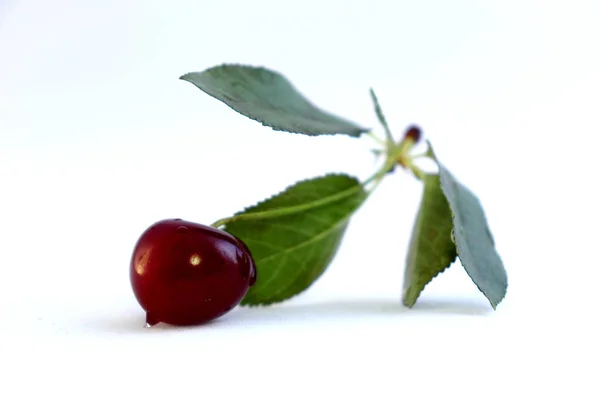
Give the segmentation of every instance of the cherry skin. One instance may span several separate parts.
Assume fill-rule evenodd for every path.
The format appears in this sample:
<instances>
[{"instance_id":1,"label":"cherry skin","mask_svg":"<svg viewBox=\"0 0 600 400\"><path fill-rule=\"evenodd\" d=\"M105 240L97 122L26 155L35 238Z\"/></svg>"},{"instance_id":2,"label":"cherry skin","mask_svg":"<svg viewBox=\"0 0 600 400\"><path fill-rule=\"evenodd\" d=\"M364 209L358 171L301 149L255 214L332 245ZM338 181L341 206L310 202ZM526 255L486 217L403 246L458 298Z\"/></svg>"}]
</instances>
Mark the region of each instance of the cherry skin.
<instances>
[{"instance_id":1,"label":"cherry skin","mask_svg":"<svg viewBox=\"0 0 600 400\"><path fill-rule=\"evenodd\" d=\"M157 222L144 231L136 243L130 262L130 279L136 299L146 312L146 324L151 326L161 322L173 325L194 325L204 323L222 316L239 304L249 289L256 282L256 268L249 249L241 240L222 230L208 226L178 219L165 219Z\"/></svg>"}]
</instances>

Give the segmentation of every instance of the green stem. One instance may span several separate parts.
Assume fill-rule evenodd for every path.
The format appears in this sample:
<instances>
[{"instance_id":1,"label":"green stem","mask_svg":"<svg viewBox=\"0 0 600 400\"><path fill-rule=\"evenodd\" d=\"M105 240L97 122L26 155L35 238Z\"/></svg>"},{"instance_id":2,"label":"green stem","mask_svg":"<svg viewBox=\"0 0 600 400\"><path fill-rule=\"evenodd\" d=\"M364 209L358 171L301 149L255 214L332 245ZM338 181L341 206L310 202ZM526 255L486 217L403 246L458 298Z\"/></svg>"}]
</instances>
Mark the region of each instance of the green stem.
<instances>
[{"instance_id":1,"label":"green stem","mask_svg":"<svg viewBox=\"0 0 600 400\"><path fill-rule=\"evenodd\" d=\"M377 187L384 177L393 169L397 162L398 157L401 149L392 142L390 142L386 147L385 154L386 152L386 158L380 169L376 171L373 175L363 182L363 188L372 184L371 188L367 190L370 195Z\"/></svg>"},{"instance_id":2,"label":"green stem","mask_svg":"<svg viewBox=\"0 0 600 400\"><path fill-rule=\"evenodd\" d=\"M409 167L415 176L419 181L422 181L425 175L425 173L419 168L413 164L411 164L410 167Z\"/></svg>"},{"instance_id":3,"label":"green stem","mask_svg":"<svg viewBox=\"0 0 600 400\"><path fill-rule=\"evenodd\" d=\"M238 214L230 217L220 219L214 222L211 226L216 228L236 221L245 220L252 220L272 218L293 214L332 203L353 195L364 188L361 186L355 186L348 189L330 196L318 199L311 202L299 205L265 211L245 213Z\"/></svg>"},{"instance_id":4,"label":"green stem","mask_svg":"<svg viewBox=\"0 0 600 400\"><path fill-rule=\"evenodd\" d=\"M411 156L411 159L414 160L424 158L431 158L429 154L426 151L425 153L421 153L417 154Z\"/></svg>"},{"instance_id":5,"label":"green stem","mask_svg":"<svg viewBox=\"0 0 600 400\"><path fill-rule=\"evenodd\" d=\"M226 217L228 218L223 218L216 221L210 225L211 227L218 228L225 225L233 220L233 217Z\"/></svg>"},{"instance_id":6,"label":"green stem","mask_svg":"<svg viewBox=\"0 0 600 400\"><path fill-rule=\"evenodd\" d=\"M373 89L371 87L370 93L374 106L376 115L379 121L383 127L385 132L388 146L394 143L394 139L392 135L380 105L377 97Z\"/></svg>"},{"instance_id":7,"label":"green stem","mask_svg":"<svg viewBox=\"0 0 600 400\"><path fill-rule=\"evenodd\" d=\"M385 146L385 141L380 138L375 134L371 131L370 130L367 134L367 136L371 137L374 140L380 145Z\"/></svg>"},{"instance_id":8,"label":"green stem","mask_svg":"<svg viewBox=\"0 0 600 400\"><path fill-rule=\"evenodd\" d=\"M414 164L414 160L421 157L428 157L428 155L426 154L422 154L414 156L409 155L407 154L402 158L402 162L406 169L412 170L411 171L418 180L422 181L425 174L419 167Z\"/></svg>"},{"instance_id":9,"label":"green stem","mask_svg":"<svg viewBox=\"0 0 600 400\"><path fill-rule=\"evenodd\" d=\"M296 213L329 204L355 194L361 190L366 190L366 196L364 200L375 190L386 175L402 160L401 164L406 168L411 170L417 179L422 180L424 174L412 161L415 157L427 156L427 154L412 157L407 154L412 144L404 140L397 144L394 141L384 116L379 105L377 98L373 90L371 88L371 95L374 103L377 116L384 128L386 133L386 141L382 140L371 131L367 134L383 147L382 153L386 156L385 160L380 169L379 169L359 186L353 187L333 195L300 205L258 212L241 213L230 217L220 219L211 224L212 227L218 228L233 222L241 220L254 220L279 217Z\"/></svg>"}]
</instances>

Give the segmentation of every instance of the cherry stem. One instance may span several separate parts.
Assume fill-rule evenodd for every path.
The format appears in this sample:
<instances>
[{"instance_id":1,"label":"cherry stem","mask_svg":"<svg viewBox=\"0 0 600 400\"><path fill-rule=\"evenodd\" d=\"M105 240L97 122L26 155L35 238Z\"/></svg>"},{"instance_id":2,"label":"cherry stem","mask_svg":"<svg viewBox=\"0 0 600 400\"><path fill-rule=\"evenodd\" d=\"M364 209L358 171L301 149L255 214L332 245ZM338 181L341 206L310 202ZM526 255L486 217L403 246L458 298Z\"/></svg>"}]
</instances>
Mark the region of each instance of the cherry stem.
<instances>
[{"instance_id":1,"label":"cherry stem","mask_svg":"<svg viewBox=\"0 0 600 400\"><path fill-rule=\"evenodd\" d=\"M373 89L371 87L370 92L371 98L374 106L376 115L380 123L383 127L386 135L386 139L389 145L394 143L394 140L380 105L377 97Z\"/></svg>"},{"instance_id":2,"label":"cherry stem","mask_svg":"<svg viewBox=\"0 0 600 400\"><path fill-rule=\"evenodd\" d=\"M259 212L242 213L229 217L220 219L211 224L212 227L219 228L236 221L241 220L255 220L278 217L300 212L331 203L355 194L360 190L366 190L368 197L379 185L383 178L389 173L399 164L405 169L410 169L418 180L422 180L424 174L413 162L413 158L409 153L410 149L415 145L415 138L409 135L405 136L400 143L396 144L390 130L377 98L372 88L370 92L374 105L376 114L379 121L383 127L386 135L386 140L381 139L371 131L366 134L381 146L381 150L375 150L380 154L385 154L385 160L380 169L376 171L373 175L363 182L361 186L356 186L331 196L311 202L295 206Z\"/></svg>"},{"instance_id":3,"label":"cherry stem","mask_svg":"<svg viewBox=\"0 0 600 400\"><path fill-rule=\"evenodd\" d=\"M214 222L211 226L217 228L236 221L243 220L255 220L278 217L293 214L332 203L353 195L354 195L363 188L360 186L354 186L350 188L333 195L306 203L301 204L296 206L274 209L266 211L252 212L239 214L229 217L220 219Z\"/></svg>"},{"instance_id":4,"label":"cherry stem","mask_svg":"<svg viewBox=\"0 0 600 400\"><path fill-rule=\"evenodd\" d=\"M370 131L367 134L367 135L380 145L383 146L387 145L386 144L386 142L376 135L374 132Z\"/></svg>"},{"instance_id":5,"label":"cherry stem","mask_svg":"<svg viewBox=\"0 0 600 400\"><path fill-rule=\"evenodd\" d=\"M426 153L422 153L416 154L411 156L411 159L414 160L424 158L431 158L428 152L424 152Z\"/></svg>"},{"instance_id":6,"label":"cherry stem","mask_svg":"<svg viewBox=\"0 0 600 400\"><path fill-rule=\"evenodd\" d=\"M220 227L225 225L233 220L233 217L229 217L225 218L222 218L212 223L210 226L216 228L220 228Z\"/></svg>"}]
</instances>

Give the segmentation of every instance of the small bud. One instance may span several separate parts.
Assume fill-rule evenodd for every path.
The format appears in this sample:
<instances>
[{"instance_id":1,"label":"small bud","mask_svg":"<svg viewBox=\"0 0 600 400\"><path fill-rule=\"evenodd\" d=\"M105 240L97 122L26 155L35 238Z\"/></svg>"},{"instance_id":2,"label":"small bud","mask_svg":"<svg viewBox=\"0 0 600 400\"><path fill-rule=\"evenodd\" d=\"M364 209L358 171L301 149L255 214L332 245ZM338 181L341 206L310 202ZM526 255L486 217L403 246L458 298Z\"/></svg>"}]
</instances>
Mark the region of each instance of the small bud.
<instances>
[{"instance_id":1,"label":"small bud","mask_svg":"<svg viewBox=\"0 0 600 400\"><path fill-rule=\"evenodd\" d=\"M418 126L414 125L410 125L407 129L404 136L407 140L408 138L412 139L415 144L418 143L421 138L422 134L421 135L421 130Z\"/></svg>"}]
</instances>

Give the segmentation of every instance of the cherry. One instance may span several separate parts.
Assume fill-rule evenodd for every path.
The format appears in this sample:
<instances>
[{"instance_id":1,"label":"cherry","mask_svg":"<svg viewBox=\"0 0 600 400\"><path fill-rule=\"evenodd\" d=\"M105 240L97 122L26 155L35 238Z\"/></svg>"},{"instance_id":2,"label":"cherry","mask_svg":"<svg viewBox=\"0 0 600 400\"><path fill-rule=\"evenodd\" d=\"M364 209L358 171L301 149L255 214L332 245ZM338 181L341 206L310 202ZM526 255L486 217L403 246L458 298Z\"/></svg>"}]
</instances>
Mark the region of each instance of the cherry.
<instances>
[{"instance_id":1,"label":"cherry","mask_svg":"<svg viewBox=\"0 0 600 400\"><path fill-rule=\"evenodd\" d=\"M173 325L191 325L200 324L220 317L238 305L249 289L256 282L256 270L254 261L248 248L241 240L226 232L212 227L178 219L167 219L156 222L144 231L136 243L130 265L130 278L133 290L138 302L146 312L146 324L151 326L161 322Z\"/></svg>"}]
</instances>

